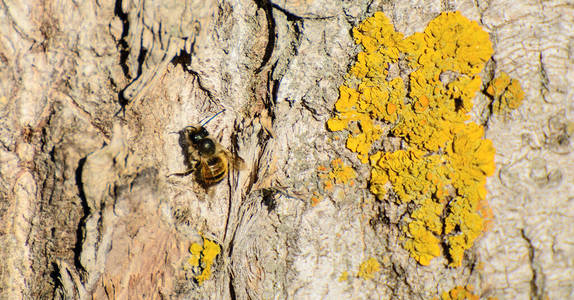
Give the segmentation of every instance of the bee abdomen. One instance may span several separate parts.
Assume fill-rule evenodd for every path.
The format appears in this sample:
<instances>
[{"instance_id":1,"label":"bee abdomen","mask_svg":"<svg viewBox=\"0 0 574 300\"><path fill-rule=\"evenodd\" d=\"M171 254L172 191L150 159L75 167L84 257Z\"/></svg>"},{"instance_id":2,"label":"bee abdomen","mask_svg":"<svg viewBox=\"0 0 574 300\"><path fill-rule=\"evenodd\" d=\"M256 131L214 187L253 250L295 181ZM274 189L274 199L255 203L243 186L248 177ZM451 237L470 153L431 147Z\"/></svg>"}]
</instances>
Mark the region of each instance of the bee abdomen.
<instances>
[{"instance_id":1,"label":"bee abdomen","mask_svg":"<svg viewBox=\"0 0 574 300\"><path fill-rule=\"evenodd\" d=\"M206 162L206 166L201 169L202 173L201 176L205 184L209 185L213 185L223 180L227 173L227 162L221 159L221 157L216 156L209 158Z\"/></svg>"}]
</instances>

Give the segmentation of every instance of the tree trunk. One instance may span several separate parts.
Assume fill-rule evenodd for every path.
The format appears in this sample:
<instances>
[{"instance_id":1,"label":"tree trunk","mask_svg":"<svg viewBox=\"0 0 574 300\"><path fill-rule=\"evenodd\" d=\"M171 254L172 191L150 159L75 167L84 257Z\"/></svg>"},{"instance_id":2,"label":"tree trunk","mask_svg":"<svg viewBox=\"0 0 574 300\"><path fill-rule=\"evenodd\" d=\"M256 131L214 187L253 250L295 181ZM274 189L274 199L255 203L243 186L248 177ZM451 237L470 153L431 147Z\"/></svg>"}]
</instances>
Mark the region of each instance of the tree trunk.
<instances>
[{"instance_id":1,"label":"tree trunk","mask_svg":"<svg viewBox=\"0 0 574 300\"><path fill-rule=\"evenodd\" d=\"M338 0L294 1L176 1L6 1L0 3L0 260L0 299L174 298L223 299L298 298L429 299L459 286L473 285L475 295L505 299L547 298L564 299L574 296L574 189L574 159L572 138L574 129L574 10L565 0L537 3L522 1L344 1ZM344 135L327 131L326 122L333 116L341 85L360 48L353 40L352 29L379 10L387 14L397 31L409 35L421 31L442 12L456 10L480 24L493 42L494 54L482 76L488 79L503 70L519 80L526 94L522 107L503 117L484 116L490 99L479 94L472 117L486 125L486 135L496 147L496 175L487 179L488 200L495 216L491 227L465 254L462 267L449 267L445 254L422 266L404 249L400 224L393 221L391 204L369 193L370 168L345 147ZM196 166L193 146L187 139L186 126L195 126L222 111L204 126L217 143L217 153L233 162L221 183L210 185L198 170L187 176L177 176ZM338 185L327 191L319 171L340 157L358 173L355 185ZM374 257L380 266L371 278L359 276L360 265ZM220 251L212 264L206 261L212 241ZM202 263L193 265L194 254Z\"/></svg>"}]
</instances>

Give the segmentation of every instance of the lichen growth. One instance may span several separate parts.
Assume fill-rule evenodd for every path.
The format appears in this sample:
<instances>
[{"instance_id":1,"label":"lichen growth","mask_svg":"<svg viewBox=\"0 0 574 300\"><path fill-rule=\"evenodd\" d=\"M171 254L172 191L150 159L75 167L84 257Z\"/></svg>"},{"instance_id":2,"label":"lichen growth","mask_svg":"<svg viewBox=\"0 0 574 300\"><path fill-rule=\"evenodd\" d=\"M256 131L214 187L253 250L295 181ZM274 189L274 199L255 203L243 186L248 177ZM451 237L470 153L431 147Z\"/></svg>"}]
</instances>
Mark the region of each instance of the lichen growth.
<instances>
[{"instance_id":1,"label":"lichen growth","mask_svg":"<svg viewBox=\"0 0 574 300\"><path fill-rule=\"evenodd\" d=\"M423 32L406 37L395 31L389 19L380 11L353 29L355 41L365 49L357 55L357 62L351 67L345 84L340 87L340 96L335 105L336 115L327 122L327 127L332 131L350 130L345 147L357 154L361 161L371 166L370 191L381 200L387 200L390 187L395 192L397 204L414 203L416 207L403 227L405 247L420 264L428 265L433 258L447 251L451 266L460 266L464 251L470 248L485 226L481 214L486 204L486 177L494 173L494 150L491 141L484 139L484 127L469 121L468 112L473 108L472 100L483 84L479 74L494 51L487 35L477 23L467 19L458 12L443 13L431 22ZM387 133L404 141L400 149L390 152L373 149L373 144ZM401 66L402 75L390 71L392 65Z\"/></svg>"},{"instance_id":2,"label":"lichen growth","mask_svg":"<svg viewBox=\"0 0 574 300\"><path fill-rule=\"evenodd\" d=\"M337 184L348 184L352 183L354 178L356 178L356 174L353 168L350 166L345 165L341 159L334 159L331 163L332 170L328 174L329 179L333 181Z\"/></svg>"},{"instance_id":3,"label":"lichen growth","mask_svg":"<svg viewBox=\"0 0 574 300\"><path fill-rule=\"evenodd\" d=\"M407 238L405 244L405 249L407 249L415 259L423 265L428 265L433 258L441 255L440 240L436 237L441 235L442 229L442 223L441 216L443 207L435 202L428 199L412 214L413 221L408 224L406 230L406 234Z\"/></svg>"},{"instance_id":4,"label":"lichen growth","mask_svg":"<svg viewBox=\"0 0 574 300\"><path fill-rule=\"evenodd\" d=\"M354 169L350 166L346 165L340 158L338 158L331 161L331 168L330 170L323 166L319 166L317 170L320 171L318 175L322 180L325 190L332 190L335 184L342 185L354 185L354 180L356 177L356 173Z\"/></svg>"},{"instance_id":5,"label":"lichen growth","mask_svg":"<svg viewBox=\"0 0 574 300\"><path fill-rule=\"evenodd\" d=\"M200 286L211 276L212 272L211 268L217 256L221 251L221 247L216 243L202 236L203 238L203 245L199 243L192 243L189 249L191 256L188 260L188 264L194 269L197 270L197 275L194 275L194 278Z\"/></svg>"},{"instance_id":6,"label":"lichen growth","mask_svg":"<svg viewBox=\"0 0 574 300\"><path fill-rule=\"evenodd\" d=\"M337 158L330 162L330 168L323 165L318 166L317 170L318 172L318 176L320 179L321 191L333 192L335 185L344 185L353 186L355 183L354 179L357 177L355 170L350 166L345 164L342 159ZM319 192L315 191L311 199L311 205L314 207L318 205L322 200L323 198Z\"/></svg>"},{"instance_id":7,"label":"lichen growth","mask_svg":"<svg viewBox=\"0 0 574 300\"><path fill-rule=\"evenodd\" d=\"M479 296L475 295L472 293L473 289L471 286L464 287L462 286L458 286L454 288L447 292L443 292L441 295L441 300L478 300Z\"/></svg>"},{"instance_id":8,"label":"lichen growth","mask_svg":"<svg viewBox=\"0 0 574 300\"><path fill-rule=\"evenodd\" d=\"M447 292L443 292L441 295L440 300L479 300L480 298L479 296L474 294L473 292L474 288L470 285L468 285L464 287L462 286L457 286L449 291ZM498 298L493 297L489 297L488 300L495 300ZM433 298L433 300L437 300L440 298Z\"/></svg>"},{"instance_id":9,"label":"lichen growth","mask_svg":"<svg viewBox=\"0 0 574 300\"><path fill-rule=\"evenodd\" d=\"M348 280L348 277L349 275L347 271L343 271L338 279L339 282L343 282Z\"/></svg>"},{"instance_id":10,"label":"lichen growth","mask_svg":"<svg viewBox=\"0 0 574 300\"><path fill-rule=\"evenodd\" d=\"M324 198L319 192L315 191L314 190L313 195L311 198L311 206L314 207L318 205L323 199Z\"/></svg>"},{"instance_id":11,"label":"lichen growth","mask_svg":"<svg viewBox=\"0 0 574 300\"><path fill-rule=\"evenodd\" d=\"M367 260L361 263L359 267L359 270L356 276L363 279L370 279L374 278L374 274L380 271L381 267L379 263L376 259L371 257Z\"/></svg>"},{"instance_id":12,"label":"lichen growth","mask_svg":"<svg viewBox=\"0 0 574 300\"><path fill-rule=\"evenodd\" d=\"M521 105L524 98L524 93L518 80L510 78L508 74L503 72L496 78L492 80L486 90L486 93L493 98L492 107L492 111L497 114L503 114L515 109Z\"/></svg>"}]
</instances>

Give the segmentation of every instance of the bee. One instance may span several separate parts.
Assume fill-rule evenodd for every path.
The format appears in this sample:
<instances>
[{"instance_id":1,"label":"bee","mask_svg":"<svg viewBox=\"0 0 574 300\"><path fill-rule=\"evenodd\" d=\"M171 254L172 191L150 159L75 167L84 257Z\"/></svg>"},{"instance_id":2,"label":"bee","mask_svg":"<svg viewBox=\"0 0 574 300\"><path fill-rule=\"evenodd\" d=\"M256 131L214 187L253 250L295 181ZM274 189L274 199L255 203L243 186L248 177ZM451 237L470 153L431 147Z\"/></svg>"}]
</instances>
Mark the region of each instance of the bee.
<instances>
[{"instance_id":1,"label":"bee","mask_svg":"<svg viewBox=\"0 0 574 300\"><path fill-rule=\"evenodd\" d=\"M202 124L194 126L187 126L180 132L180 140L186 160L186 164L189 168L186 172L173 174L179 176L186 176L194 172L198 182L206 189L221 182L225 178L229 171L229 164L231 163L235 169L243 169L244 165L244 161L241 157L234 155L227 149L212 138L204 126L215 117L224 111L224 109Z\"/></svg>"}]
</instances>

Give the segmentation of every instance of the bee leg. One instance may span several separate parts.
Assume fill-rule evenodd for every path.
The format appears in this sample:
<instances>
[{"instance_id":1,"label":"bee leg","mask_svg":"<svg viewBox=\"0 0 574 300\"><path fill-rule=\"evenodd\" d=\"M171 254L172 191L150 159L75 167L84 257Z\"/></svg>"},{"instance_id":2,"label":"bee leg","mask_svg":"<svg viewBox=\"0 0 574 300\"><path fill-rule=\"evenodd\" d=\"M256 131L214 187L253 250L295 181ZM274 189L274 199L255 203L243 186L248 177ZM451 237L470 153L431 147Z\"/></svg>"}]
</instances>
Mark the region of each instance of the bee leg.
<instances>
[{"instance_id":1,"label":"bee leg","mask_svg":"<svg viewBox=\"0 0 574 300\"><path fill-rule=\"evenodd\" d=\"M168 177L173 176L184 177L189 175L195 171L194 169L191 169L184 172L178 173L173 173L168 175Z\"/></svg>"},{"instance_id":2,"label":"bee leg","mask_svg":"<svg viewBox=\"0 0 574 300\"><path fill-rule=\"evenodd\" d=\"M189 175L196 171L198 166L198 163L193 163L194 166L190 168L186 171L179 173L173 173L168 175L168 177L173 176L184 177Z\"/></svg>"}]
</instances>

